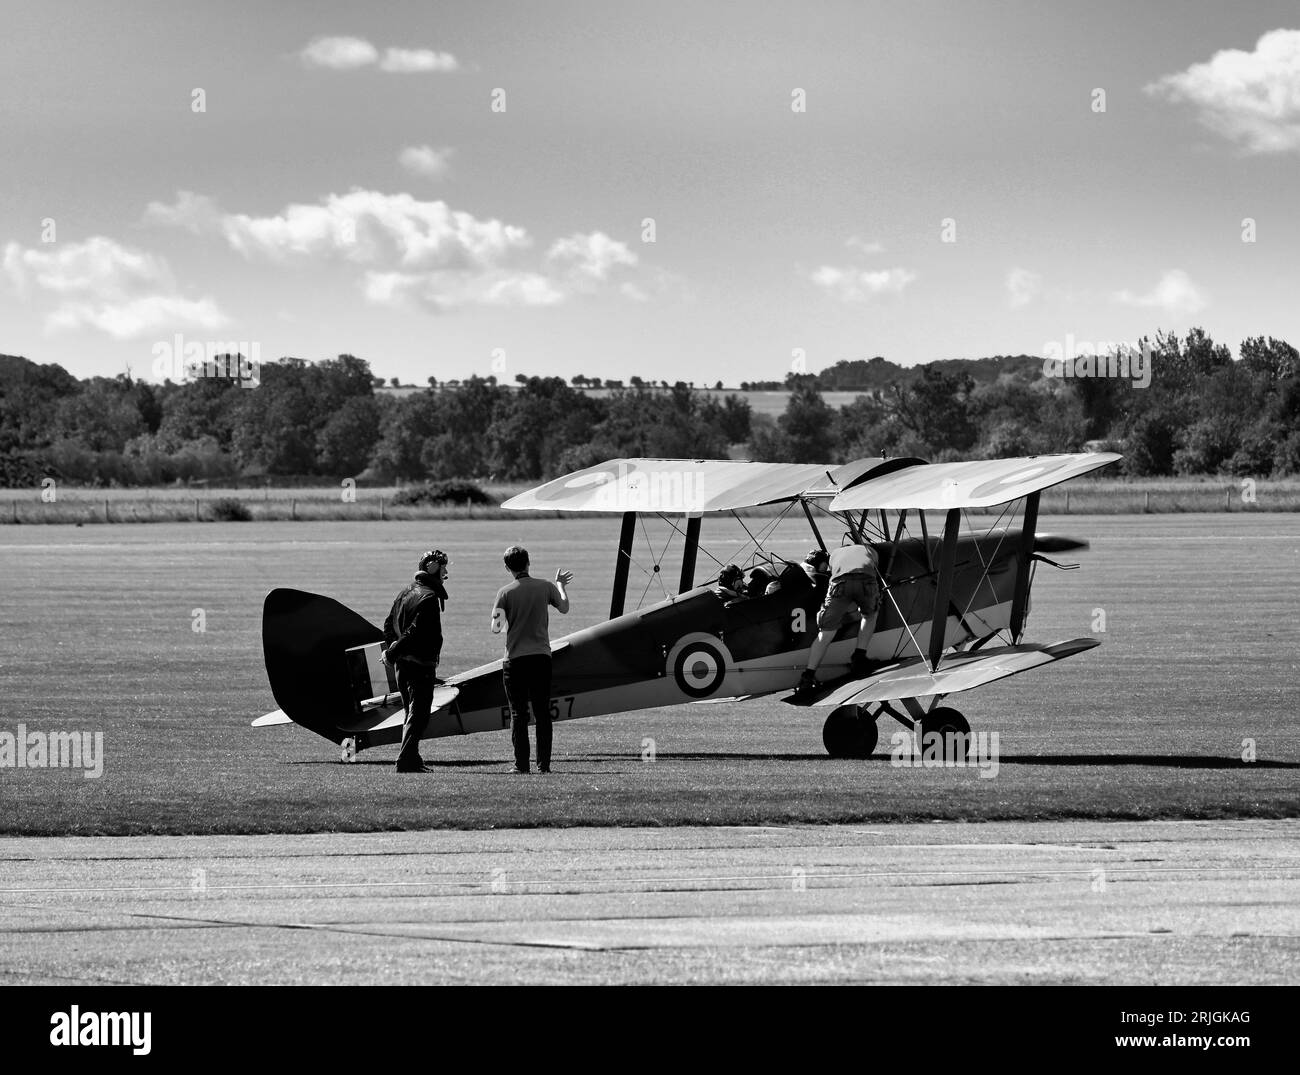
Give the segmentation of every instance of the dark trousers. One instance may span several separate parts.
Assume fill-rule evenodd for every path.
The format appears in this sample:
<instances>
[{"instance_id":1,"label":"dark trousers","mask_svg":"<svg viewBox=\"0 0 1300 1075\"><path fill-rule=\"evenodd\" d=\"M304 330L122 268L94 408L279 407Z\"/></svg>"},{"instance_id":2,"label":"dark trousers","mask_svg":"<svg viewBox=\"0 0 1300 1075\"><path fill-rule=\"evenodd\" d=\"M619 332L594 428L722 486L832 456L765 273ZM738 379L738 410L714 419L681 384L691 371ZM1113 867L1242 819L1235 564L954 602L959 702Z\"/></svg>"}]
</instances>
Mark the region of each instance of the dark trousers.
<instances>
[{"instance_id":1,"label":"dark trousers","mask_svg":"<svg viewBox=\"0 0 1300 1075\"><path fill-rule=\"evenodd\" d=\"M400 750L397 762L398 768L420 766L421 762L419 743L429 723L434 691L435 666L422 665L410 660L397 660L396 679L406 710Z\"/></svg>"},{"instance_id":2,"label":"dark trousers","mask_svg":"<svg viewBox=\"0 0 1300 1075\"><path fill-rule=\"evenodd\" d=\"M516 768L529 769L530 746L528 734L529 708L536 728L538 768L549 768L552 743L552 720L550 708L552 658L547 654L533 654L506 660L503 664L504 687L512 712L511 726Z\"/></svg>"}]
</instances>

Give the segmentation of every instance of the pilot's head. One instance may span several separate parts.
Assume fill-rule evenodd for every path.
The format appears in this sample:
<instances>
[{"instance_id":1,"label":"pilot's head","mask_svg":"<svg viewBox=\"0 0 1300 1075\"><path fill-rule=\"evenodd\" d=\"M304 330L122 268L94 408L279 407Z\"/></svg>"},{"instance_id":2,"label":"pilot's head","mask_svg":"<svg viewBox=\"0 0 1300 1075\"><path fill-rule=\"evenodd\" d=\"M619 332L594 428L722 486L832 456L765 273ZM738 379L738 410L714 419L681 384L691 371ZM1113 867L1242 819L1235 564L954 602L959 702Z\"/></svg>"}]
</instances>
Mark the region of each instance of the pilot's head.
<instances>
[{"instance_id":1,"label":"pilot's head","mask_svg":"<svg viewBox=\"0 0 1300 1075\"><path fill-rule=\"evenodd\" d=\"M440 579L446 579L448 575L449 558L446 553L438 549L427 551L421 558L418 565L418 571L434 574Z\"/></svg>"},{"instance_id":2,"label":"pilot's head","mask_svg":"<svg viewBox=\"0 0 1300 1075\"><path fill-rule=\"evenodd\" d=\"M723 587L734 590L739 588L743 581L744 574L741 568L734 564L729 564L721 570L719 577L719 584Z\"/></svg>"}]
</instances>

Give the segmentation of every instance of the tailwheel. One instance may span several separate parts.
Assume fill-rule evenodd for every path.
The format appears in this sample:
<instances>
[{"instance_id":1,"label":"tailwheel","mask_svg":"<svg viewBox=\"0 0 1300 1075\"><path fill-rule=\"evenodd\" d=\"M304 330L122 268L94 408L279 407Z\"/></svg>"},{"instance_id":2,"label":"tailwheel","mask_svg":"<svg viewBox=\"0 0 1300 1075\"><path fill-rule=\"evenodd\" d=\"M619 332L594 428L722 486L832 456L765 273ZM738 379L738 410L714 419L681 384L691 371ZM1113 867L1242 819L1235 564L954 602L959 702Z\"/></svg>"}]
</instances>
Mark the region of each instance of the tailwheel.
<instances>
[{"instance_id":1,"label":"tailwheel","mask_svg":"<svg viewBox=\"0 0 1300 1075\"><path fill-rule=\"evenodd\" d=\"M878 731L875 720L866 707L853 704L847 704L838 707L831 712L824 723L823 741L828 754L834 758L866 759L870 757L877 743Z\"/></svg>"},{"instance_id":2,"label":"tailwheel","mask_svg":"<svg viewBox=\"0 0 1300 1075\"><path fill-rule=\"evenodd\" d=\"M344 739L341 744L341 750L340 761L346 764L355 763L357 752L356 738L349 737Z\"/></svg>"},{"instance_id":3,"label":"tailwheel","mask_svg":"<svg viewBox=\"0 0 1300 1075\"><path fill-rule=\"evenodd\" d=\"M965 717L954 708L941 706L933 709L921 718L922 748L926 746L927 738L933 734L942 737L942 757L948 760L966 762L969 753L970 739L970 726Z\"/></svg>"}]
</instances>

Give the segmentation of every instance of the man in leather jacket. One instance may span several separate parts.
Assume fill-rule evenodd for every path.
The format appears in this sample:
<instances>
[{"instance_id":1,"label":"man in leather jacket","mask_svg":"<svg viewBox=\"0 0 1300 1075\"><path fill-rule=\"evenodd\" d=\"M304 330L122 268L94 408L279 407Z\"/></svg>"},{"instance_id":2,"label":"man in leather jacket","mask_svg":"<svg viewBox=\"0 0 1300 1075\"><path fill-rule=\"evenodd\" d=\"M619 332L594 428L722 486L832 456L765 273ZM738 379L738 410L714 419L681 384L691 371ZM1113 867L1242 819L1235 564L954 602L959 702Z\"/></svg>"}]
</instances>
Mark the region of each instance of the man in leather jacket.
<instances>
[{"instance_id":1,"label":"man in leather jacket","mask_svg":"<svg viewBox=\"0 0 1300 1075\"><path fill-rule=\"evenodd\" d=\"M444 582L448 576L449 559L443 551L434 549L422 555L414 580L399 593L385 622L384 633L387 644L383 659L393 665L406 711L400 749L396 767L398 772L430 772L420 755L419 744L429 722L435 686L441 681L435 676L442 646L441 614L447 598Z\"/></svg>"}]
</instances>

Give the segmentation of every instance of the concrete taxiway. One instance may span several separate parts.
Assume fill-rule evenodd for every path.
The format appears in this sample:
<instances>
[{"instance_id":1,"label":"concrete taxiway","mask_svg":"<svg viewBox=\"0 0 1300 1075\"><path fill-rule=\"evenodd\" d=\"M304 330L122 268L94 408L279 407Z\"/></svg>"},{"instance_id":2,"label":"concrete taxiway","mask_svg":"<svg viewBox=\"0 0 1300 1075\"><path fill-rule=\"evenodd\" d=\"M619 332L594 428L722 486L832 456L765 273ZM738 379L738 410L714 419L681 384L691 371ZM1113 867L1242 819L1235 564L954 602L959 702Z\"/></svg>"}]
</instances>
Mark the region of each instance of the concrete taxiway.
<instances>
[{"instance_id":1,"label":"concrete taxiway","mask_svg":"<svg viewBox=\"0 0 1300 1075\"><path fill-rule=\"evenodd\" d=\"M0 839L0 981L7 983L509 983L876 982L1294 983L1300 976L1300 821L1092 822L498 830L255 836Z\"/></svg>"}]
</instances>

